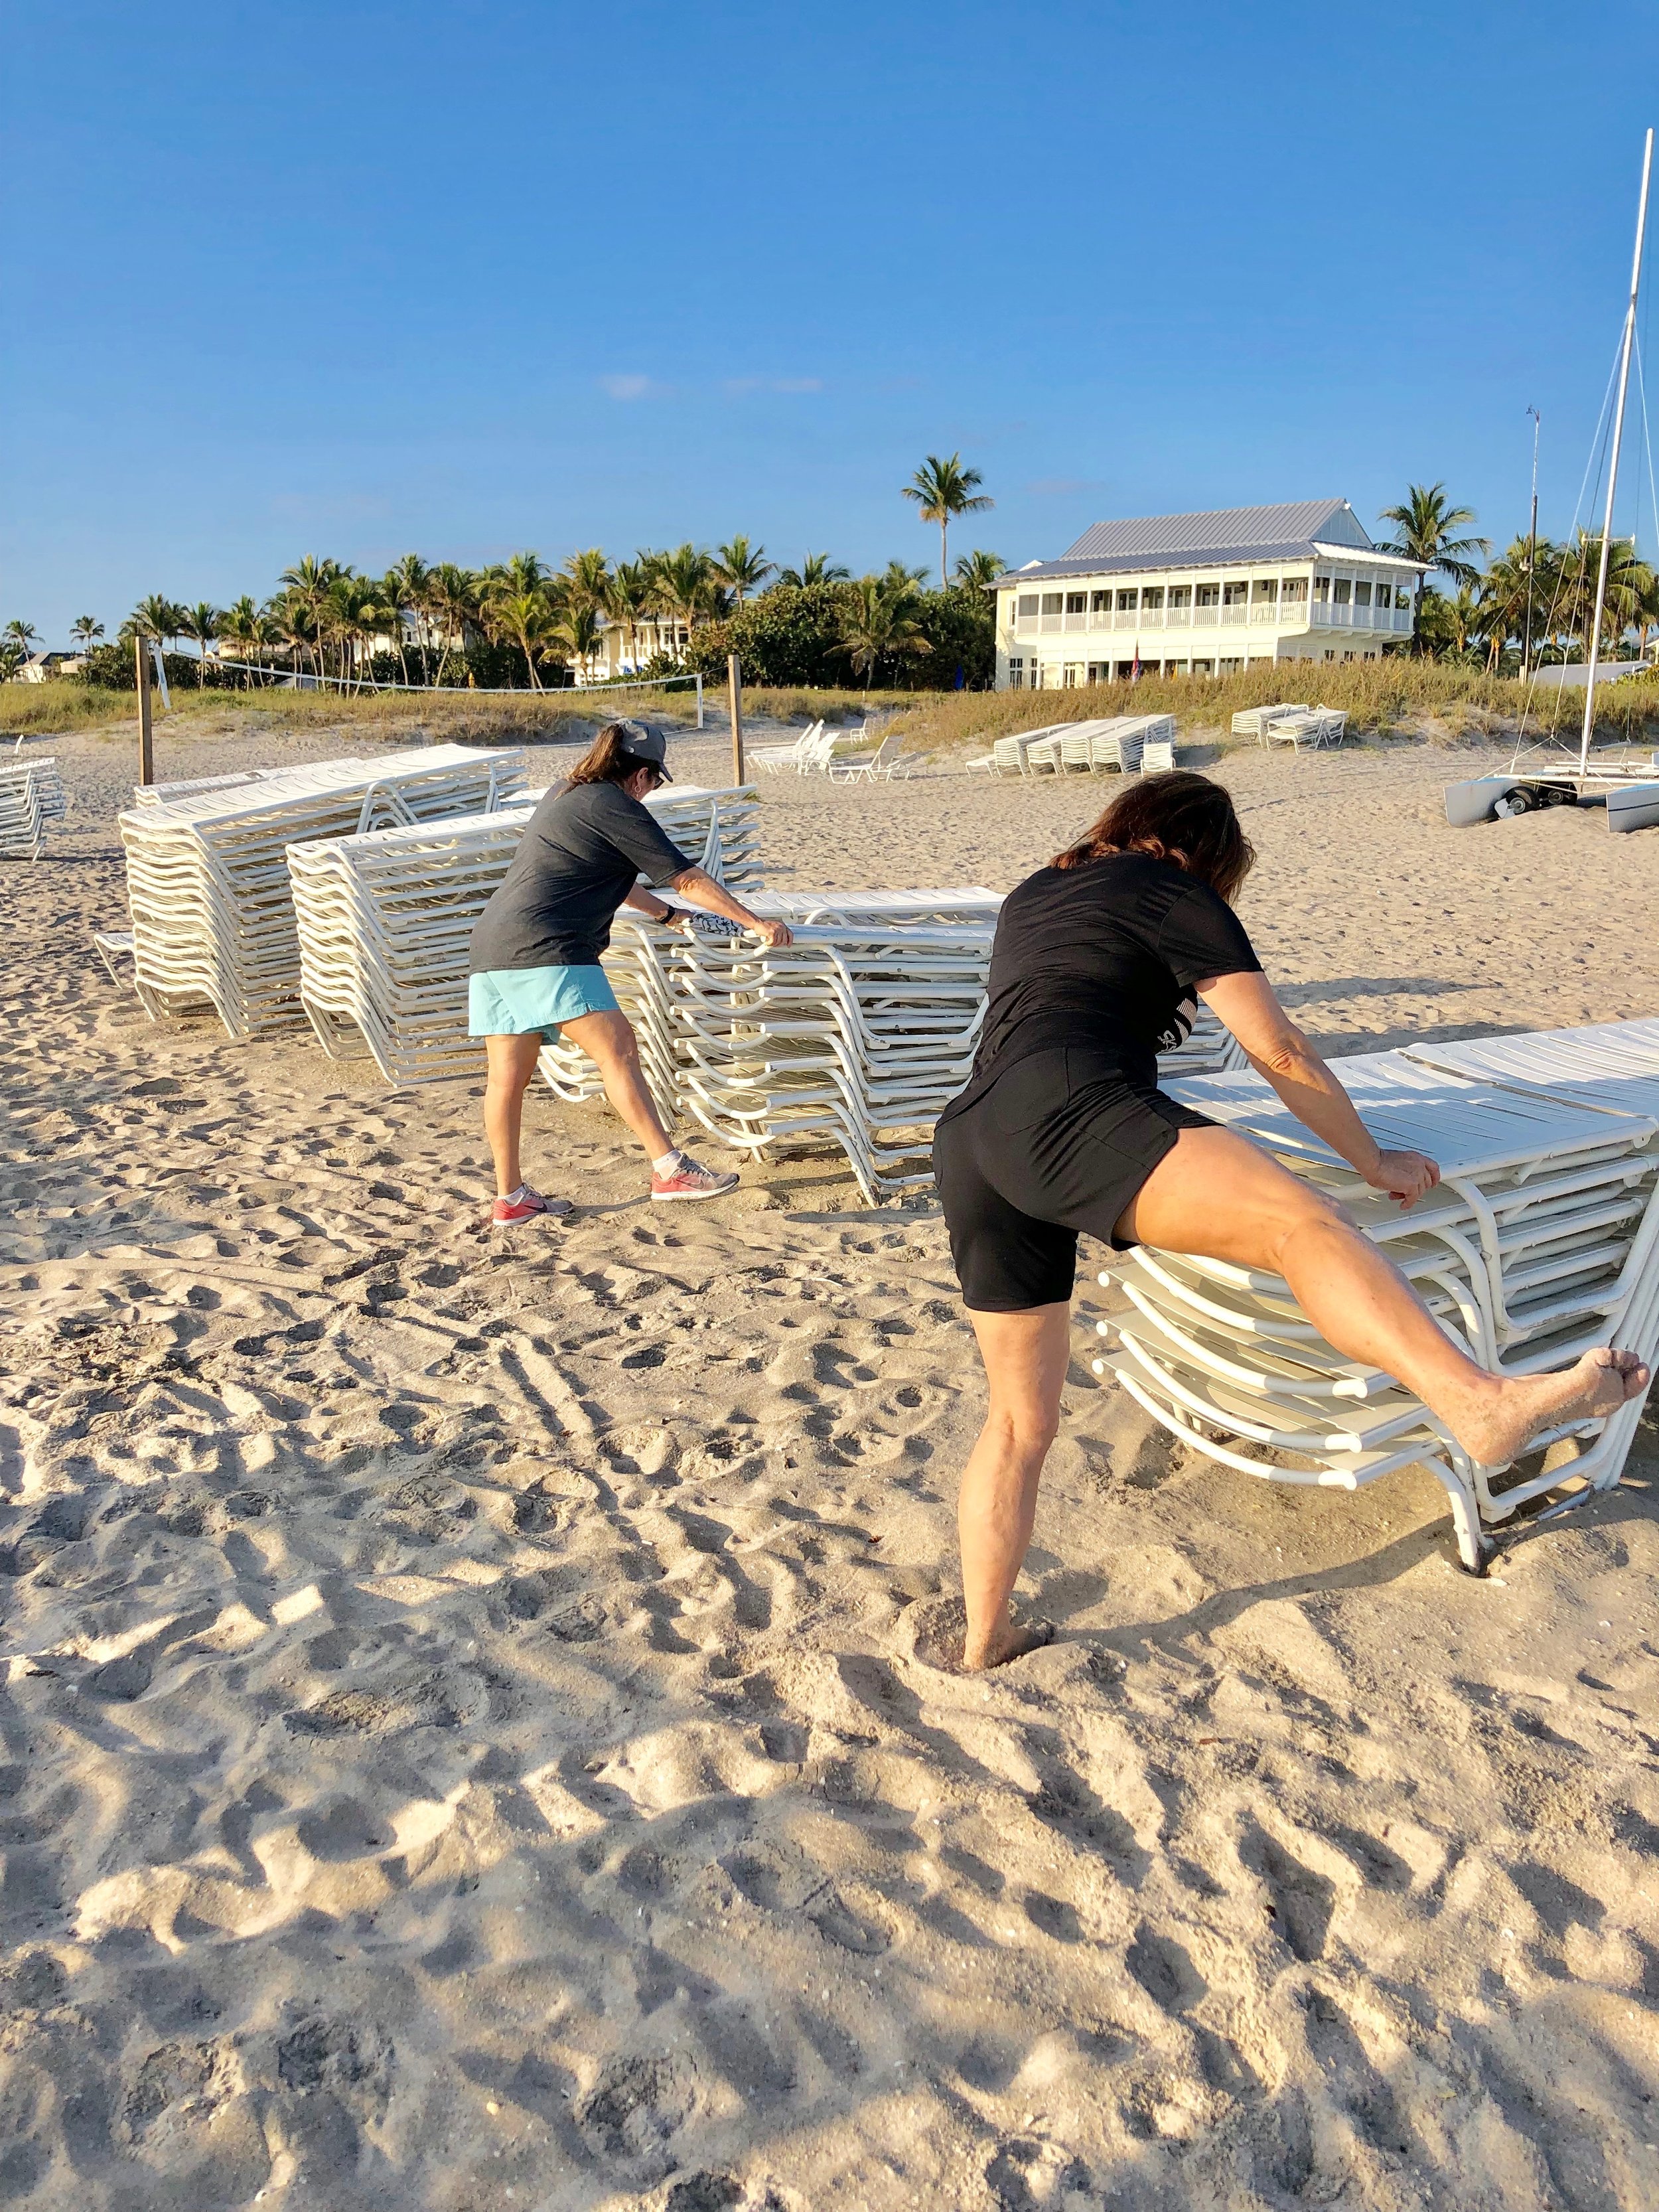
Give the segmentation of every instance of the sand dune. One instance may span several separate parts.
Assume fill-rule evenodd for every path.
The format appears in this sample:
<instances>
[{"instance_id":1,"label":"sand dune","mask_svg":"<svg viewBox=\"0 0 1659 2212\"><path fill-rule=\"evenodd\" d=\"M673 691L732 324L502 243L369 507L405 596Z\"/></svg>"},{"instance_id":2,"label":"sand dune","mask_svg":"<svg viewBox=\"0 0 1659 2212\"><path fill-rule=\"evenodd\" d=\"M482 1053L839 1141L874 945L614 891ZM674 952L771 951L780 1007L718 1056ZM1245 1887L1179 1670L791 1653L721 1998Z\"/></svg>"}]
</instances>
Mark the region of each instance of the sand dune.
<instances>
[{"instance_id":1,"label":"sand dune","mask_svg":"<svg viewBox=\"0 0 1659 2212\"><path fill-rule=\"evenodd\" d=\"M733 1200L663 1218L606 1113L532 1102L532 1170L579 1200L565 1225L492 1238L479 1224L489 1179L470 1085L391 1091L299 1039L238 1048L204 1022L150 1027L90 959L86 932L121 903L110 822L125 750L81 738L58 745L82 805L49 860L0 872L8 947L0 1168L0 2202L119 2212L229 2207L858 2208L1648 2208L1659 2197L1656 1452L1650 1423L1624 1489L1513 1544L1486 1583L1455 1572L1436 1486L1408 1477L1352 1499L1267 1488L1188 1458L1089 1376L1083 1335L1022 1601L1057 1624L1057 1641L987 1682L942 1674L922 1658L952 1599L954 1477L980 1417L973 1349L932 1210L866 1211L833 1160L751 1170ZM1407 749L1223 763L1265 856L1245 915L1310 1028L1336 1046L1653 1011L1652 842L1560 813L1455 836L1438 823L1438 785L1480 757ZM951 776L865 791L768 786L766 845L781 885L1012 881L1082 826L1102 787L1009 788ZM249 751L198 739L190 770L210 773Z\"/></svg>"}]
</instances>

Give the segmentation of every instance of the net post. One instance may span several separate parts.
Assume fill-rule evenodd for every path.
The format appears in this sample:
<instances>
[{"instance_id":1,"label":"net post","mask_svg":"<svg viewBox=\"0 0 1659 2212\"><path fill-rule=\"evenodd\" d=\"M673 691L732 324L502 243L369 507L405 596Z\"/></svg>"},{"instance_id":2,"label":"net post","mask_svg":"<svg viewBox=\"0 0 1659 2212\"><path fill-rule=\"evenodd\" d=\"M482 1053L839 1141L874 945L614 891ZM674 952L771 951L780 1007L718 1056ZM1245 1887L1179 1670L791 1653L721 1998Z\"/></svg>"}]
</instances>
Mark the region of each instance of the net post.
<instances>
[{"instance_id":1,"label":"net post","mask_svg":"<svg viewBox=\"0 0 1659 2212\"><path fill-rule=\"evenodd\" d=\"M741 787L744 781L744 738L742 720L742 683L739 657L732 653L727 659L727 693L732 746L733 781L735 786Z\"/></svg>"},{"instance_id":2,"label":"net post","mask_svg":"<svg viewBox=\"0 0 1659 2212\"><path fill-rule=\"evenodd\" d=\"M135 641L136 668L139 722L139 766L138 782L142 787L154 784L153 731L149 641L141 635Z\"/></svg>"},{"instance_id":3,"label":"net post","mask_svg":"<svg viewBox=\"0 0 1659 2212\"><path fill-rule=\"evenodd\" d=\"M696 727L700 733L705 728L703 679L700 672L696 678Z\"/></svg>"}]
</instances>

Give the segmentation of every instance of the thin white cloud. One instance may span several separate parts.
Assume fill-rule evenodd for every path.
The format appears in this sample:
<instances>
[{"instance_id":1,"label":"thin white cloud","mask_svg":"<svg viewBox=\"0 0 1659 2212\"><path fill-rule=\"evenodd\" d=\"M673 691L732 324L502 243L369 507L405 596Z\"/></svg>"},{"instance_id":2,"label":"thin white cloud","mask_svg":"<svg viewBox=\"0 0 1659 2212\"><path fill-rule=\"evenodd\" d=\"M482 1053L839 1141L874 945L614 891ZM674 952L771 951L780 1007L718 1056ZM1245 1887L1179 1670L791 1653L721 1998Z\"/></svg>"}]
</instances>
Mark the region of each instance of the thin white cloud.
<instances>
[{"instance_id":1,"label":"thin white cloud","mask_svg":"<svg viewBox=\"0 0 1659 2212\"><path fill-rule=\"evenodd\" d=\"M647 375L635 373L605 374L598 380L601 387L616 401L639 400L659 388Z\"/></svg>"},{"instance_id":2,"label":"thin white cloud","mask_svg":"<svg viewBox=\"0 0 1659 2212\"><path fill-rule=\"evenodd\" d=\"M752 375L726 380L722 387L728 396L739 397L759 392L795 395L816 393L823 390L823 380L816 377L769 378Z\"/></svg>"}]
</instances>

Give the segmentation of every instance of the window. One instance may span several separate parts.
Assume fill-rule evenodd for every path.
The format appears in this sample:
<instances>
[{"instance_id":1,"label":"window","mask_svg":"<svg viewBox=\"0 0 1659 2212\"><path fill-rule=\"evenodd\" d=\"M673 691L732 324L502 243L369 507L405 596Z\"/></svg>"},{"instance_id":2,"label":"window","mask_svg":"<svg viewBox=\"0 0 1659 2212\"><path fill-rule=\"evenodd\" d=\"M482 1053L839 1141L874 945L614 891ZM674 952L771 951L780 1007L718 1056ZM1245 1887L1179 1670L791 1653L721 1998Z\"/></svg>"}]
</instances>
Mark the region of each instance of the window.
<instances>
[{"instance_id":1,"label":"window","mask_svg":"<svg viewBox=\"0 0 1659 2212\"><path fill-rule=\"evenodd\" d=\"M1349 603L1352 591L1351 579L1344 578L1336 578L1333 586L1333 600L1335 605L1346 605Z\"/></svg>"},{"instance_id":2,"label":"window","mask_svg":"<svg viewBox=\"0 0 1659 2212\"><path fill-rule=\"evenodd\" d=\"M1297 577L1283 579L1281 592L1282 602L1287 605L1293 603L1298 605L1304 604L1308 597L1308 579Z\"/></svg>"},{"instance_id":3,"label":"window","mask_svg":"<svg viewBox=\"0 0 1659 2212\"><path fill-rule=\"evenodd\" d=\"M1024 665L1023 657L1014 657L1010 659L1008 665L1009 689L1018 690L1024 688Z\"/></svg>"},{"instance_id":4,"label":"window","mask_svg":"<svg viewBox=\"0 0 1659 2212\"><path fill-rule=\"evenodd\" d=\"M1132 681L1134 674L1134 661L1131 659L1118 660L1115 665L1116 678L1121 681Z\"/></svg>"},{"instance_id":5,"label":"window","mask_svg":"<svg viewBox=\"0 0 1659 2212\"><path fill-rule=\"evenodd\" d=\"M1116 595L1116 606L1119 612L1135 611L1138 604L1139 595L1137 588L1119 589Z\"/></svg>"},{"instance_id":6,"label":"window","mask_svg":"<svg viewBox=\"0 0 1659 2212\"><path fill-rule=\"evenodd\" d=\"M1042 595L1042 611L1044 616L1057 615L1061 612L1064 595L1060 592L1046 592Z\"/></svg>"},{"instance_id":7,"label":"window","mask_svg":"<svg viewBox=\"0 0 1659 2212\"><path fill-rule=\"evenodd\" d=\"M1164 599L1164 591L1163 587L1151 587L1144 590L1141 594L1141 604L1143 611L1154 611L1163 609Z\"/></svg>"},{"instance_id":8,"label":"window","mask_svg":"<svg viewBox=\"0 0 1659 2212\"><path fill-rule=\"evenodd\" d=\"M1082 666L1079 664L1066 664L1062 672L1062 684L1064 688L1077 688L1082 680Z\"/></svg>"},{"instance_id":9,"label":"window","mask_svg":"<svg viewBox=\"0 0 1659 2212\"><path fill-rule=\"evenodd\" d=\"M1192 604L1192 586L1170 587L1168 596L1168 605L1171 610L1189 608Z\"/></svg>"},{"instance_id":10,"label":"window","mask_svg":"<svg viewBox=\"0 0 1659 2212\"><path fill-rule=\"evenodd\" d=\"M1361 580L1355 582L1353 596L1355 606L1370 606L1371 600L1372 586L1370 581Z\"/></svg>"},{"instance_id":11,"label":"window","mask_svg":"<svg viewBox=\"0 0 1659 2212\"><path fill-rule=\"evenodd\" d=\"M1223 586L1223 604L1229 606L1243 605L1247 599L1249 586L1245 581L1229 581Z\"/></svg>"},{"instance_id":12,"label":"window","mask_svg":"<svg viewBox=\"0 0 1659 2212\"><path fill-rule=\"evenodd\" d=\"M1087 611L1087 594L1083 592L1071 592L1065 594L1065 611L1068 614L1082 614Z\"/></svg>"},{"instance_id":13,"label":"window","mask_svg":"<svg viewBox=\"0 0 1659 2212\"><path fill-rule=\"evenodd\" d=\"M1195 676L1211 676L1213 672L1213 662L1206 658L1194 658L1191 665L1191 672Z\"/></svg>"},{"instance_id":14,"label":"window","mask_svg":"<svg viewBox=\"0 0 1659 2212\"><path fill-rule=\"evenodd\" d=\"M1328 604L1330 597L1331 580L1328 576L1316 576L1314 580L1313 597L1316 604Z\"/></svg>"},{"instance_id":15,"label":"window","mask_svg":"<svg viewBox=\"0 0 1659 2212\"><path fill-rule=\"evenodd\" d=\"M1196 587L1195 605L1200 608L1214 607L1220 603L1221 585L1218 582L1200 584Z\"/></svg>"},{"instance_id":16,"label":"window","mask_svg":"<svg viewBox=\"0 0 1659 2212\"><path fill-rule=\"evenodd\" d=\"M1039 611L1039 601L1036 594L1023 594L1018 597L1017 604L1017 618L1023 620L1035 617Z\"/></svg>"},{"instance_id":17,"label":"window","mask_svg":"<svg viewBox=\"0 0 1659 2212\"><path fill-rule=\"evenodd\" d=\"M1113 593L1109 590L1095 590L1091 595L1091 611L1096 615L1109 612L1112 605Z\"/></svg>"},{"instance_id":18,"label":"window","mask_svg":"<svg viewBox=\"0 0 1659 2212\"><path fill-rule=\"evenodd\" d=\"M1277 579L1256 579L1253 586L1254 596L1258 603L1272 603L1277 600L1279 590Z\"/></svg>"},{"instance_id":19,"label":"window","mask_svg":"<svg viewBox=\"0 0 1659 2212\"><path fill-rule=\"evenodd\" d=\"M1186 659L1171 659L1165 660L1163 672L1167 675L1188 675L1190 672L1190 665Z\"/></svg>"},{"instance_id":20,"label":"window","mask_svg":"<svg viewBox=\"0 0 1659 2212\"><path fill-rule=\"evenodd\" d=\"M1109 682L1112 678L1111 664L1108 662L1094 662L1087 665L1087 682L1091 686Z\"/></svg>"},{"instance_id":21,"label":"window","mask_svg":"<svg viewBox=\"0 0 1659 2212\"><path fill-rule=\"evenodd\" d=\"M1224 677L1241 672L1244 665L1242 658L1222 658L1217 664L1218 675Z\"/></svg>"}]
</instances>

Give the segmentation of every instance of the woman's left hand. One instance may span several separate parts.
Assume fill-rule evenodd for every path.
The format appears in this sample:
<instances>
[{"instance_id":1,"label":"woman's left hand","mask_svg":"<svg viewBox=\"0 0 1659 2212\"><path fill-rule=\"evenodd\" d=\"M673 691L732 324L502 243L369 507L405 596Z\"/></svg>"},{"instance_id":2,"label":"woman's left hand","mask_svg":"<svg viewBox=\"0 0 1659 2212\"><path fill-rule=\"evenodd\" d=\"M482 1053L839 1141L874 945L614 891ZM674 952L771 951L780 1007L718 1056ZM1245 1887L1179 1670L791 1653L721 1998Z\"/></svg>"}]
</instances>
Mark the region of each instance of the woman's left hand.
<instances>
[{"instance_id":1,"label":"woman's left hand","mask_svg":"<svg viewBox=\"0 0 1659 2212\"><path fill-rule=\"evenodd\" d=\"M1441 1176L1437 1164L1431 1157L1412 1151L1379 1150L1376 1169L1364 1178L1371 1187L1386 1192L1407 1210L1437 1184Z\"/></svg>"}]
</instances>

